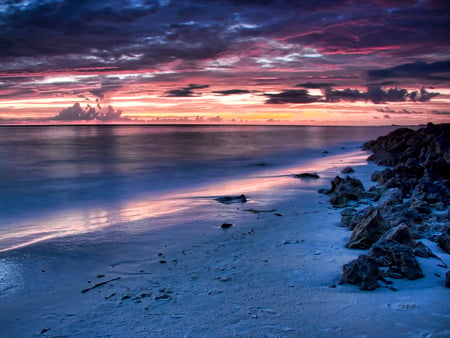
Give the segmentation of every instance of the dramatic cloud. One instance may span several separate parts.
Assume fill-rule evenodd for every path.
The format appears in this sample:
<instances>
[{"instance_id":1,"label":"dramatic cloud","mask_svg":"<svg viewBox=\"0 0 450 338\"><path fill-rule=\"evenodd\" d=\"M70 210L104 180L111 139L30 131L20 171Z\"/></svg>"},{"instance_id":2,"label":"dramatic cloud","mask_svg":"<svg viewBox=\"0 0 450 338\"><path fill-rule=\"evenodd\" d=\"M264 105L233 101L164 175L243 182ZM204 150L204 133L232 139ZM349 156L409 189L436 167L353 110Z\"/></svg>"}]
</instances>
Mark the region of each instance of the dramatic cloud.
<instances>
[{"instance_id":1,"label":"dramatic cloud","mask_svg":"<svg viewBox=\"0 0 450 338\"><path fill-rule=\"evenodd\" d=\"M414 63L410 63L384 69L370 70L368 73L369 78L376 80L390 78L430 78L450 80L450 60L446 60L448 61L443 61L431 63L427 63L418 61Z\"/></svg>"},{"instance_id":2,"label":"dramatic cloud","mask_svg":"<svg viewBox=\"0 0 450 338\"><path fill-rule=\"evenodd\" d=\"M127 108L127 114L139 118L145 115L169 116L185 113L184 101L169 98L189 98L189 110L207 115L215 111L231 119L241 120L241 115L257 116L266 121L270 112L275 120L282 119L276 113L294 116L289 104L315 103L322 108L317 112L326 120L325 106L340 102L360 102L358 110L366 104L397 103L430 105L429 110L445 110L450 82L450 2L440 0L400 1L372 0L360 2L345 0L296 1L292 0L182 0L78 0L7 0L0 3L0 109L9 116L35 114L47 118L55 113L55 108L44 106L54 104L59 107L85 99ZM436 91L410 90L421 86L436 87ZM264 104L288 104L278 110ZM88 116L77 109L71 116ZM255 94L224 98L218 97L250 93ZM346 120L350 116L335 112ZM209 86L194 83L208 83L212 89L205 90ZM438 100L432 100L438 93L442 93Z\"/></svg>"},{"instance_id":3,"label":"dramatic cloud","mask_svg":"<svg viewBox=\"0 0 450 338\"><path fill-rule=\"evenodd\" d=\"M170 90L166 92L166 97L189 97L200 96L201 94L194 92L194 90L207 88L210 86L208 85L207 85L190 84L188 87L184 87L177 89Z\"/></svg>"},{"instance_id":4,"label":"dramatic cloud","mask_svg":"<svg viewBox=\"0 0 450 338\"><path fill-rule=\"evenodd\" d=\"M64 109L59 112L58 115L53 118L53 120L66 121L90 121L94 120L103 121L119 121L124 119L120 117L122 113L120 110L116 110L111 106L109 106L105 109L97 109L89 105L88 105L83 109L79 103L77 103L72 106Z\"/></svg>"},{"instance_id":5,"label":"dramatic cloud","mask_svg":"<svg viewBox=\"0 0 450 338\"><path fill-rule=\"evenodd\" d=\"M390 88L386 90L383 89L379 86L368 86L367 91L362 91L355 89L347 88L343 90L337 90L330 87L325 87L323 90L323 97L310 95L307 90L286 90L280 93L273 94L269 93L263 94L271 98L265 102L271 104L296 103L303 104L317 102L336 102L345 101L349 102L364 101L370 101L376 104L391 102L417 101L421 102L425 102L440 94L438 93L428 92L423 88L419 91L408 92L406 89Z\"/></svg>"},{"instance_id":6,"label":"dramatic cloud","mask_svg":"<svg viewBox=\"0 0 450 338\"><path fill-rule=\"evenodd\" d=\"M285 90L284 92L274 94L270 93L263 94L270 98L266 102L266 104L280 104L289 103L304 104L308 103L319 102L322 96L315 96L309 95L307 90Z\"/></svg>"}]
</instances>

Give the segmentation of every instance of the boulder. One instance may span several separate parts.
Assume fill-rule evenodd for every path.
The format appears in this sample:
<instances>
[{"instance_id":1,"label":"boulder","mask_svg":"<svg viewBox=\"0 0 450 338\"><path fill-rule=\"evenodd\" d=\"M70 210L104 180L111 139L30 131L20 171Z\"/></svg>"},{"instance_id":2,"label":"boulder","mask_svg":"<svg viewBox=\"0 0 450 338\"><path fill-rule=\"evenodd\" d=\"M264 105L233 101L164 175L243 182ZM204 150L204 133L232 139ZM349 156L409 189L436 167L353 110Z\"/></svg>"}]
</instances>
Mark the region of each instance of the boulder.
<instances>
[{"instance_id":1,"label":"boulder","mask_svg":"<svg viewBox=\"0 0 450 338\"><path fill-rule=\"evenodd\" d=\"M398 204L402 203L403 193L401 189L397 187L398 188L391 188L386 190L381 196L378 201L378 205L379 207L383 207L387 205L391 205Z\"/></svg>"},{"instance_id":2,"label":"boulder","mask_svg":"<svg viewBox=\"0 0 450 338\"><path fill-rule=\"evenodd\" d=\"M386 277L399 278L405 278L409 280L415 280L424 276L422 269L416 259L412 248L407 245L390 240L386 240L374 244L370 250L368 255L377 259L380 266L390 267L384 276Z\"/></svg>"},{"instance_id":3,"label":"boulder","mask_svg":"<svg viewBox=\"0 0 450 338\"><path fill-rule=\"evenodd\" d=\"M367 290L372 291L379 287L378 281L381 277L380 272L378 266L378 262L373 258L369 256L365 255L360 255L358 258L348 263L343 266L343 273L339 284L344 284L346 283L356 285L362 290Z\"/></svg>"},{"instance_id":4,"label":"boulder","mask_svg":"<svg viewBox=\"0 0 450 338\"><path fill-rule=\"evenodd\" d=\"M370 207L365 214L360 220L355 227L353 231L349 241L346 245L347 248L367 249L381 237L389 228L388 224L386 223L384 219L381 215L379 209L374 208Z\"/></svg>"},{"instance_id":5,"label":"boulder","mask_svg":"<svg viewBox=\"0 0 450 338\"><path fill-rule=\"evenodd\" d=\"M321 177L316 173L302 173L300 174L293 175L297 178L304 179L318 179Z\"/></svg>"},{"instance_id":6,"label":"boulder","mask_svg":"<svg viewBox=\"0 0 450 338\"><path fill-rule=\"evenodd\" d=\"M348 176L344 179L338 176L336 176L331 183L331 188L328 194L330 194L330 203L335 207L344 207L351 201L357 201L361 198L363 198L366 196L364 187L361 181L357 179Z\"/></svg>"},{"instance_id":7,"label":"boulder","mask_svg":"<svg viewBox=\"0 0 450 338\"><path fill-rule=\"evenodd\" d=\"M215 200L219 202L224 204L239 203L246 203L247 201L247 199L245 195L242 194L238 196L226 196L215 198Z\"/></svg>"},{"instance_id":8,"label":"boulder","mask_svg":"<svg viewBox=\"0 0 450 338\"><path fill-rule=\"evenodd\" d=\"M349 174L354 172L355 170L351 167L347 167L343 169L342 169L341 173L345 174Z\"/></svg>"},{"instance_id":9,"label":"boulder","mask_svg":"<svg viewBox=\"0 0 450 338\"><path fill-rule=\"evenodd\" d=\"M409 228L405 223L403 223L391 229L386 232L380 237L379 242L392 241L397 243L406 245L410 247L414 247L415 243L412 238L411 235Z\"/></svg>"}]
</instances>

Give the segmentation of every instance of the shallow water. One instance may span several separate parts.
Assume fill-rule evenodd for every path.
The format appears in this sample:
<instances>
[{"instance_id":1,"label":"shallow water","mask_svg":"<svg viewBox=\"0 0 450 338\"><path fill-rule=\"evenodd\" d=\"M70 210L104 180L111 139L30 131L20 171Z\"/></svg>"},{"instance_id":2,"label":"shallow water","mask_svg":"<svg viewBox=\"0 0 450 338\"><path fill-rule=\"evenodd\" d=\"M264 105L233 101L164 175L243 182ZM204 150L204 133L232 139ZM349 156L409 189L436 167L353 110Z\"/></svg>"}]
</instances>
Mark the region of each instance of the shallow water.
<instances>
[{"instance_id":1,"label":"shallow water","mask_svg":"<svg viewBox=\"0 0 450 338\"><path fill-rule=\"evenodd\" d=\"M0 250L6 249L49 238L103 228L118 222L156 216L182 208L176 201L180 194L205 190L207 186L216 186L216 193L225 193L224 187L237 177L248 178L264 175L322 156L322 151L328 149L331 156L334 148L339 149L343 146L351 147L388 132L393 127L287 127L245 126L44 126L40 127L0 127Z\"/></svg>"}]
</instances>

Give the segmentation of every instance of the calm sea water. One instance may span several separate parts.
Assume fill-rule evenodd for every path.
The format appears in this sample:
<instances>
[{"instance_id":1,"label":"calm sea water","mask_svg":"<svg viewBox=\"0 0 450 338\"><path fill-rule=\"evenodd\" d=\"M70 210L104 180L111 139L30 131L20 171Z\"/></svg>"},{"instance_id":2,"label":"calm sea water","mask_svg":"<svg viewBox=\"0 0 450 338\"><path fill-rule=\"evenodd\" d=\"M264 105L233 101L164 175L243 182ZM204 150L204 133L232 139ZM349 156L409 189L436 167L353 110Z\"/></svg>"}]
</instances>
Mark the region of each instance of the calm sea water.
<instances>
[{"instance_id":1,"label":"calm sea water","mask_svg":"<svg viewBox=\"0 0 450 338\"><path fill-rule=\"evenodd\" d=\"M393 127L288 127L250 126L40 126L36 127L0 127L0 241L8 237L12 228L23 221L70 209L111 208L127 200L141 198L150 198L175 189L186 189L213 181L223 180L239 175L251 175L269 166L280 167L307 160L313 154L335 146L368 140L388 132Z\"/></svg>"}]
</instances>

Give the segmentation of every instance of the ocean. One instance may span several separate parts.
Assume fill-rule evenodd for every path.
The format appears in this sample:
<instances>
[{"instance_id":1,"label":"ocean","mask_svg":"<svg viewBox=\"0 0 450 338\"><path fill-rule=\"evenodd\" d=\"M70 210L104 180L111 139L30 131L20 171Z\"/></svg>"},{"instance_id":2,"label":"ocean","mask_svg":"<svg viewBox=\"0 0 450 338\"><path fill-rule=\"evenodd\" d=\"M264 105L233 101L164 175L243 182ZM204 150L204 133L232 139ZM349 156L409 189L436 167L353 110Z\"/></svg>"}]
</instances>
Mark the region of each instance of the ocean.
<instances>
[{"instance_id":1,"label":"ocean","mask_svg":"<svg viewBox=\"0 0 450 338\"><path fill-rule=\"evenodd\" d=\"M167 200L167 196L196 190L211 184L224 184L237 177L257 177L271 170L284 168L307 162L313 157L322 156L324 151L332 154L334 149L354 146L392 131L394 127L335 127L301 126L131 126L119 125L91 126L26 126L0 127L0 252L47 239L105 228L115 223L152 217L155 213L143 208L138 212L130 212L132 202L143 203L151 200L158 209L158 199Z\"/></svg>"}]
</instances>

